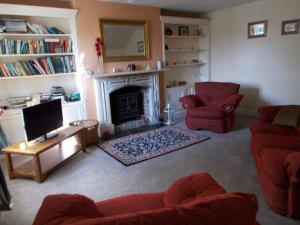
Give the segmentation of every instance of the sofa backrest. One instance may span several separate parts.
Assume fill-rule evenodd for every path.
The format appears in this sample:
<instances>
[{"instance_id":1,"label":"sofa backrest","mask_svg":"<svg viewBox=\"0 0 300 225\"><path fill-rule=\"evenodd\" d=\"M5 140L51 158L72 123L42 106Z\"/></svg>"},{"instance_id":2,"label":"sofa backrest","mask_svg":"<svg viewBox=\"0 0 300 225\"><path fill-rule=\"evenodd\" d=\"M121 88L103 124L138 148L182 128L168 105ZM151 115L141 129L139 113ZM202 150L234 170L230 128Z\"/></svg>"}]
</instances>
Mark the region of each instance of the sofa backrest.
<instances>
[{"instance_id":1,"label":"sofa backrest","mask_svg":"<svg viewBox=\"0 0 300 225\"><path fill-rule=\"evenodd\" d=\"M196 199L202 198L208 196L223 193L225 193L225 191L209 174L205 173L197 173L192 175L180 178L171 184L169 188L165 191L163 199L166 206L171 206L177 204L181 204L192 201Z\"/></svg>"},{"instance_id":2,"label":"sofa backrest","mask_svg":"<svg viewBox=\"0 0 300 225\"><path fill-rule=\"evenodd\" d=\"M196 199L185 204L181 204L155 210L124 214L108 217L86 218L77 218L73 221L71 217L65 217L64 224L81 225L156 225L160 224L167 225L225 225L256 225L256 214L258 209L256 197L254 195L235 193L224 193L220 194Z\"/></svg>"},{"instance_id":3,"label":"sofa backrest","mask_svg":"<svg viewBox=\"0 0 300 225\"><path fill-rule=\"evenodd\" d=\"M228 97L235 94L238 94L240 86L241 85L233 83L217 82L201 82L195 84L195 90L196 94L201 100L204 104L208 106L213 105L218 105L221 101L226 99Z\"/></svg>"}]
</instances>

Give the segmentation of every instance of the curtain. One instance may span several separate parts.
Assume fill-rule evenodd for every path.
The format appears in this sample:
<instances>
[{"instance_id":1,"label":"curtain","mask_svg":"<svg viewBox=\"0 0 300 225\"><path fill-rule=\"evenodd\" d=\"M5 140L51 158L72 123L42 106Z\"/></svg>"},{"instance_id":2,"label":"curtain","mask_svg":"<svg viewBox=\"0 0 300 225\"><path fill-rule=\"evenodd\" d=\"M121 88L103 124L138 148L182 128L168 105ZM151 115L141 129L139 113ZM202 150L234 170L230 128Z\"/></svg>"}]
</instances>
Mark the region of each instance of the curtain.
<instances>
[{"instance_id":1,"label":"curtain","mask_svg":"<svg viewBox=\"0 0 300 225\"><path fill-rule=\"evenodd\" d=\"M3 172L0 165L0 211L10 210L10 203L11 197L8 190ZM0 150L8 145L8 141L0 123ZM0 114L1 116L1 112Z\"/></svg>"},{"instance_id":2,"label":"curtain","mask_svg":"<svg viewBox=\"0 0 300 225\"><path fill-rule=\"evenodd\" d=\"M1 149L7 146L8 145L8 141L4 132L1 126L1 123L0 126L0 149Z\"/></svg>"},{"instance_id":3,"label":"curtain","mask_svg":"<svg viewBox=\"0 0 300 225\"><path fill-rule=\"evenodd\" d=\"M0 211L3 211L10 210L10 203L11 197L7 187L4 175L0 165Z\"/></svg>"}]
</instances>

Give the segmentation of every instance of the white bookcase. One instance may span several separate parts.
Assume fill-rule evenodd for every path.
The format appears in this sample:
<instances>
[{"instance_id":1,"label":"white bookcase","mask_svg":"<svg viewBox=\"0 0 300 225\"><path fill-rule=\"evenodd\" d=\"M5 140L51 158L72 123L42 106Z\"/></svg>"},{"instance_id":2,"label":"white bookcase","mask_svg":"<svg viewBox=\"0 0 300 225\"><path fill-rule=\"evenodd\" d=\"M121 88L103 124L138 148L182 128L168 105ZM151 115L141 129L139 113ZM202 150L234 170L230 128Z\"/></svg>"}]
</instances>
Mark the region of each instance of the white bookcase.
<instances>
[{"instance_id":1,"label":"white bookcase","mask_svg":"<svg viewBox=\"0 0 300 225\"><path fill-rule=\"evenodd\" d=\"M45 27L55 27L64 32L64 34L44 34L22 33L0 33L0 39L19 40L42 40L46 38L72 39L72 52L68 53L25 54L0 55L0 63L14 63L20 61L50 56L75 56L76 72L54 74L25 76L0 77L0 105L7 105L7 100L9 97L22 96L30 96L34 94L50 91L52 86L62 86L65 90L67 94L77 91L81 93L81 101L77 102L63 104L64 120L66 122L77 119L82 119L86 117L80 73L78 72L80 68L78 52L77 36L76 31L76 22L77 10L47 7L30 6L11 4L0 4L0 17L9 18L17 18L24 19L28 22L33 23L40 24ZM23 135L21 120L21 110L12 110L6 110L4 115L0 118L0 122L9 135L8 136L11 142L19 140ZM10 136L14 133L19 133L15 136ZM10 132L15 128L16 132Z\"/></svg>"},{"instance_id":2,"label":"white bookcase","mask_svg":"<svg viewBox=\"0 0 300 225\"><path fill-rule=\"evenodd\" d=\"M178 99L182 96L194 93L194 86L195 82L208 81L210 80L210 20L208 19L161 16L162 29L163 39L162 37L163 53L163 57L164 65L169 68L169 71L165 72L166 96L166 103L170 103L176 111L178 117L183 117L184 111ZM180 34L179 29L180 27L184 27L188 29L188 34ZM177 82L186 81L186 85L179 86ZM166 34L166 29L171 30L171 34Z\"/></svg>"}]
</instances>

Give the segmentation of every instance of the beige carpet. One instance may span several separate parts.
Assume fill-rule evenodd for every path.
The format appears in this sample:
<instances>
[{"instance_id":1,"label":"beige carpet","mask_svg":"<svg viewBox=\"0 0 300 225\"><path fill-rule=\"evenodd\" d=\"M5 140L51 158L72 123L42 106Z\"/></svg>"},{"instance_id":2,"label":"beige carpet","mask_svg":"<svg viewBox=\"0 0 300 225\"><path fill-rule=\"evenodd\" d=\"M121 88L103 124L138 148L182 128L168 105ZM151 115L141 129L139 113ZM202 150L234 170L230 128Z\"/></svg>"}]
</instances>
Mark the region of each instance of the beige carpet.
<instances>
[{"instance_id":1,"label":"beige carpet","mask_svg":"<svg viewBox=\"0 0 300 225\"><path fill-rule=\"evenodd\" d=\"M49 194L62 193L77 193L86 195L95 200L101 200L120 195L138 192L153 192L165 190L171 182L182 176L201 171L205 171L209 173L229 192L246 192L255 193L259 200L259 210L258 219L262 225L299 225L300 222L272 213L266 206L262 194L256 169L250 151L249 141L250 135L247 126L250 120L244 117L239 117L236 128L231 132L224 134L216 134L206 131L199 131L199 133L211 138L207 141L187 147L185 151L177 151L127 167L122 164L95 146L89 148L87 154L81 153L77 155L49 176L44 183L39 184L30 180L20 179L16 179L8 182L9 188L13 197L13 211L2 214L0 221L0 225L30 225L44 197ZM185 127L183 122L177 126ZM3 160L0 165L4 166Z\"/></svg>"}]
</instances>

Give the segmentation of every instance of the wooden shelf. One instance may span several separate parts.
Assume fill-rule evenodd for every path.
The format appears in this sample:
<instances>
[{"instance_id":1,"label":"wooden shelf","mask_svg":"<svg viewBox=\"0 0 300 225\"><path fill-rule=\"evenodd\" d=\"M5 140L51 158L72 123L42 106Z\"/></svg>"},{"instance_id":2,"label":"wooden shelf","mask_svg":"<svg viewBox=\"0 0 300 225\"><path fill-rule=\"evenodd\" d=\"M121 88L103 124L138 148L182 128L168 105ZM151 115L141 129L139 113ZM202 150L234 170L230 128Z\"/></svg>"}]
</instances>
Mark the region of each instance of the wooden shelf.
<instances>
[{"instance_id":1,"label":"wooden shelf","mask_svg":"<svg viewBox=\"0 0 300 225\"><path fill-rule=\"evenodd\" d=\"M40 155L41 167L42 172L43 172L45 176L47 174L64 161L77 153L81 151L82 147L81 145L71 145L67 147L69 148L61 149L61 150L56 146ZM14 174L17 176L32 178L34 178L36 173L35 170L34 160L30 160L15 168L14 169Z\"/></svg>"},{"instance_id":2,"label":"wooden shelf","mask_svg":"<svg viewBox=\"0 0 300 225\"><path fill-rule=\"evenodd\" d=\"M3 151L6 155L6 159L8 170L9 178L12 179L17 177L21 177L32 178L38 182L42 182L51 171L55 168L74 155L80 151L86 151L82 136L84 128L83 126L74 126L72 127L62 128L58 131L59 133L56 137L46 140L43 142L26 142L22 141L6 147ZM12 155L23 156L31 156L33 159L17 166L14 166Z\"/></svg>"},{"instance_id":3,"label":"wooden shelf","mask_svg":"<svg viewBox=\"0 0 300 225\"><path fill-rule=\"evenodd\" d=\"M169 53L184 52L202 52L207 50L205 49L193 49L195 50L189 49L171 49L167 50L164 50Z\"/></svg>"},{"instance_id":4,"label":"wooden shelf","mask_svg":"<svg viewBox=\"0 0 300 225\"><path fill-rule=\"evenodd\" d=\"M186 36L172 35L165 35L166 38L200 38L205 36L203 35L194 35Z\"/></svg>"},{"instance_id":5,"label":"wooden shelf","mask_svg":"<svg viewBox=\"0 0 300 225\"><path fill-rule=\"evenodd\" d=\"M168 67L174 68L181 67L185 67L200 66L207 64L205 63L186 63L188 64L183 64L171 65Z\"/></svg>"},{"instance_id":6,"label":"wooden shelf","mask_svg":"<svg viewBox=\"0 0 300 225\"><path fill-rule=\"evenodd\" d=\"M0 33L0 36L15 37L70 37L73 35L69 34L41 34L25 33Z\"/></svg>"},{"instance_id":7,"label":"wooden shelf","mask_svg":"<svg viewBox=\"0 0 300 225\"><path fill-rule=\"evenodd\" d=\"M5 80L16 79L37 78L53 77L68 76L73 76L77 74L76 72L72 73L61 73L55 74L39 75L34 75L20 76L16 76L4 77L0 77L0 80Z\"/></svg>"},{"instance_id":8,"label":"wooden shelf","mask_svg":"<svg viewBox=\"0 0 300 225\"><path fill-rule=\"evenodd\" d=\"M39 57L56 56L71 56L75 54L73 53L43 53L41 54L7 54L1 55L0 53L0 58L3 57L1 58L17 57Z\"/></svg>"}]
</instances>

